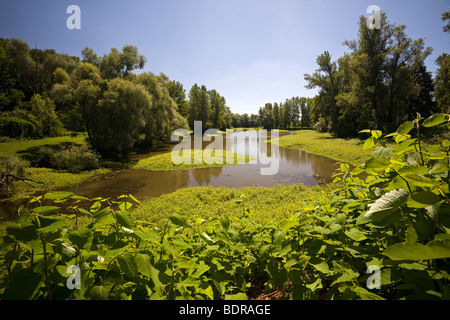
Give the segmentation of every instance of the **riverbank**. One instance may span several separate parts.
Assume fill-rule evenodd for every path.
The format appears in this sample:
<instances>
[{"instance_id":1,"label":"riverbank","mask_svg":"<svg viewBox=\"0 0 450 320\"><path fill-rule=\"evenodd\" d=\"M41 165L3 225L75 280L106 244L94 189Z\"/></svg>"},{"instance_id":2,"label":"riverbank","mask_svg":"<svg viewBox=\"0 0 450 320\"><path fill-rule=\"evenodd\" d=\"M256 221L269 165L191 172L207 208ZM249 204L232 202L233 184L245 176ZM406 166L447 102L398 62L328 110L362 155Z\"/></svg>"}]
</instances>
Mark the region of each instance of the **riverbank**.
<instances>
[{"instance_id":1,"label":"riverbank","mask_svg":"<svg viewBox=\"0 0 450 320\"><path fill-rule=\"evenodd\" d=\"M333 137L330 133L319 133L313 130L302 130L292 135L286 135L276 139L269 140L269 142L277 144L282 147L300 149L310 153L316 154L328 157L355 165L355 166L360 165L372 157L372 150L364 150L363 147L364 141L357 139L342 139Z\"/></svg>"}]
</instances>

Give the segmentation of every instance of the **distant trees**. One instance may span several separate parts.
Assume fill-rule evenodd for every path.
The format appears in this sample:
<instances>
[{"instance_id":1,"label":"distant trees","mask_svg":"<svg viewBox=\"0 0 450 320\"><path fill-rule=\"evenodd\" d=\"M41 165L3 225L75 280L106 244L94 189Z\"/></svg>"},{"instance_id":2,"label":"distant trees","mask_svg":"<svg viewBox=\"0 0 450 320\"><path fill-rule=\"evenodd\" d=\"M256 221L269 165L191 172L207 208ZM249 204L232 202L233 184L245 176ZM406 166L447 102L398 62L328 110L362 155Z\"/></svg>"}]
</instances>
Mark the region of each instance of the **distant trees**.
<instances>
[{"instance_id":1,"label":"distant trees","mask_svg":"<svg viewBox=\"0 0 450 320\"><path fill-rule=\"evenodd\" d=\"M188 112L187 116L191 129L194 125L194 121L202 121L202 128L205 132L208 129L212 128L224 130L232 126L232 114L229 107L226 104L226 99L215 90L208 90L205 85L199 86L198 84L194 84L191 88L189 93Z\"/></svg>"},{"instance_id":2,"label":"distant trees","mask_svg":"<svg viewBox=\"0 0 450 320\"><path fill-rule=\"evenodd\" d=\"M258 120L252 122L253 126L261 126L266 129L290 129L309 128L311 122L310 120L311 98L299 97L292 97L294 98L287 99L283 102L279 103L266 103L265 106L260 108L258 114Z\"/></svg>"}]
</instances>

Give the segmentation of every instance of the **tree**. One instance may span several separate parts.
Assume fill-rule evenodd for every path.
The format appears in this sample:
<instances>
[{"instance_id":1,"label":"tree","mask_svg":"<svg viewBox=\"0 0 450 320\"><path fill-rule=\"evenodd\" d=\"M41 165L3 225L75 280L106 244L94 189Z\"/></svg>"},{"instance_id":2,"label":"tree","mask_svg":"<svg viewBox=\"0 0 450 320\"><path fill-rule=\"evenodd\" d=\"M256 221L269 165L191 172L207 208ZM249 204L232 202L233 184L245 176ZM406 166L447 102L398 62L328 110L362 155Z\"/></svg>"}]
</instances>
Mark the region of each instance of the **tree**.
<instances>
[{"instance_id":1,"label":"tree","mask_svg":"<svg viewBox=\"0 0 450 320\"><path fill-rule=\"evenodd\" d=\"M274 103L273 108L273 124L274 128L280 128L281 126L280 107L279 109L278 103Z\"/></svg>"},{"instance_id":2,"label":"tree","mask_svg":"<svg viewBox=\"0 0 450 320\"><path fill-rule=\"evenodd\" d=\"M187 119L188 118L189 110L189 104L187 100L186 99L186 92L181 83L177 81L169 81L165 83L170 95L177 105L178 107L178 111L180 115Z\"/></svg>"},{"instance_id":3,"label":"tree","mask_svg":"<svg viewBox=\"0 0 450 320\"><path fill-rule=\"evenodd\" d=\"M53 101L49 98L42 98L39 94L35 94L32 98L30 102L31 106L31 113L41 124L42 132L44 136L48 136L52 137L61 135L63 132L63 126L55 111L55 105Z\"/></svg>"},{"instance_id":4,"label":"tree","mask_svg":"<svg viewBox=\"0 0 450 320\"><path fill-rule=\"evenodd\" d=\"M96 66L98 66L100 62L100 60L98 56L94 51L92 48L86 47L81 51L82 55L82 61L85 62L90 63Z\"/></svg>"},{"instance_id":5,"label":"tree","mask_svg":"<svg viewBox=\"0 0 450 320\"><path fill-rule=\"evenodd\" d=\"M87 120L89 128L91 145L104 156L111 156L124 155L131 151L140 139L139 136L146 123L146 111L152 108L152 100L150 95L143 86L123 79L116 78L108 81L107 88L102 94L97 104L89 104L87 115L92 118Z\"/></svg>"},{"instance_id":6,"label":"tree","mask_svg":"<svg viewBox=\"0 0 450 320\"><path fill-rule=\"evenodd\" d=\"M220 94L215 90L209 90L208 93L210 101L210 105L211 111L210 120L212 123L212 127L215 128L225 130L226 128L224 116L226 105L226 101L224 97L220 96Z\"/></svg>"},{"instance_id":7,"label":"tree","mask_svg":"<svg viewBox=\"0 0 450 320\"><path fill-rule=\"evenodd\" d=\"M157 76L151 72L147 72L137 76L136 81L137 83L141 84L150 95L152 102L151 108L145 108L144 113L145 125L142 131L145 135L145 145L152 147L154 140L163 140L169 138L173 130L180 128L187 128L189 123L179 114L177 105L170 95L167 87L165 86L166 80L163 76Z\"/></svg>"},{"instance_id":8,"label":"tree","mask_svg":"<svg viewBox=\"0 0 450 320\"><path fill-rule=\"evenodd\" d=\"M202 121L202 130L205 131L210 128L212 128L213 123L210 119L211 113L211 107L210 100L206 86L202 85L201 87L196 84L194 84L191 89L189 95L189 115L188 119L190 128L194 129L194 121Z\"/></svg>"},{"instance_id":9,"label":"tree","mask_svg":"<svg viewBox=\"0 0 450 320\"><path fill-rule=\"evenodd\" d=\"M436 58L436 63L438 66L437 73L435 79L435 98L437 103L438 111L443 112L450 113L450 54L445 53ZM443 27L444 32L450 33L450 11L447 11L442 14L442 21L447 21L448 20L447 24Z\"/></svg>"},{"instance_id":10,"label":"tree","mask_svg":"<svg viewBox=\"0 0 450 320\"><path fill-rule=\"evenodd\" d=\"M309 89L318 88L319 90L318 98L320 102L317 104L319 117L323 117L326 123L327 131L334 132L338 124L338 118L339 112L336 103L336 97L339 93L338 84L338 80L337 63L331 61L331 54L326 50L323 54L319 55L316 61L319 67L313 75L307 74L304 75L304 79L309 83L305 87Z\"/></svg>"},{"instance_id":11,"label":"tree","mask_svg":"<svg viewBox=\"0 0 450 320\"><path fill-rule=\"evenodd\" d=\"M132 70L139 69L143 69L147 60L141 53L140 55L136 46L126 45L122 48L122 52L115 48L112 48L110 53L104 55L99 64L101 73L103 78L108 79L116 78L120 76L127 77Z\"/></svg>"},{"instance_id":12,"label":"tree","mask_svg":"<svg viewBox=\"0 0 450 320\"><path fill-rule=\"evenodd\" d=\"M442 112L450 113L450 55L445 53L437 58L436 62L439 67L435 79L435 86L436 84L435 92L435 96L438 107L438 109Z\"/></svg>"}]
</instances>

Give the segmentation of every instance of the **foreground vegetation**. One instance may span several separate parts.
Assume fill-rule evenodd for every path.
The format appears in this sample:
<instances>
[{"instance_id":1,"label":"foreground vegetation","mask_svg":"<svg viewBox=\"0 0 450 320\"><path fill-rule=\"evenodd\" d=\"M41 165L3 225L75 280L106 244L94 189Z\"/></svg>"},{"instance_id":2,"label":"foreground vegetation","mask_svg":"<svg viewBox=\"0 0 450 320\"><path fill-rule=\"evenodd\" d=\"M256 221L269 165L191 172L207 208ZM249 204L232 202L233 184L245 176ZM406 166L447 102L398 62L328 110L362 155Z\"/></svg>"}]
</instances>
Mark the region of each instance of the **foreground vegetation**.
<instances>
[{"instance_id":1,"label":"foreground vegetation","mask_svg":"<svg viewBox=\"0 0 450 320\"><path fill-rule=\"evenodd\" d=\"M336 189L298 204L298 211L282 220L261 222L254 218L258 208L251 209L239 193L224 195L230 200L234 197L243 213L215 212L209 213L205 205L197 211L183 207L166 213L168 217L156 223L147 221L144 211L130 211L137 199L127 194L114 201L100 198L88 199L65 192L57 192L30 198L29 205L20 209L18 220L7 227L0 251L0 298L5 299L244 299L256 297L263 293L278 291L280 298L307 299L450 299L450 195L449 184L450 158L450 142L447 138L426 146L420 138L420 130L440 125L449 129L448 115L438 114L424 120L420 118L402 125L393 134L385 135L378 131L366 130L370 136L365 143L365 148L374 148L373 157L352 171L343 162L335 177ZM82 226L77 223L80 212L90 218L89 224ZM395 139L395 148L386 146L386 139ZM357 176L360 172L368 175L365 180ZM87 210L80 204L85 202L90 203ZM176 198L159 200L166 203Z\"/></svg>"}]
</instances>

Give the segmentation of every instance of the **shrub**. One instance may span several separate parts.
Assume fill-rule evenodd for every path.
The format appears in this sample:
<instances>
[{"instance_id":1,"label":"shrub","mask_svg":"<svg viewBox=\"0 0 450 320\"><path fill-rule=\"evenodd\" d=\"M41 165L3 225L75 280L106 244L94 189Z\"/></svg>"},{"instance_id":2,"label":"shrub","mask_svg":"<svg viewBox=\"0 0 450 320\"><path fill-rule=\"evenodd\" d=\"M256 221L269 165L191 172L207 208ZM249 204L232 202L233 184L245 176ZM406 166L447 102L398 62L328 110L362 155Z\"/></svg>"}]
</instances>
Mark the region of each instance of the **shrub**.
<instances>
[{"instance_id":1,"label":"shrub","mask_svg":"<svg viewBox=\"0 0 450 320\"><path fill-rule=\"evenodd\" d=\"M72 173L79 173L83 171L88 171L93 170L99 168L99 155L92 150L87 147L88 146L82 145L84 146L72 146L66 149L55 152L52 157L51 160L52 167L59 170L66 170Z\"/></svg>"},{"instance_id":2,"label":"shrub","mask_svg":"<svg viewBox=\"0 0 450 320\"><path fill-rule=\"evenodd\" d=\"M14 179L7 175L12 174L20 177L25 174L25 171L29 164L28 162L20 158L7 154L0 154L0 177L1 175L0 184L0 197L9 196L12 191Z\"/></svg>"},{"instance_id":3,"label":"shrub","mask_svg":"<svg viewBox=\"0 0 450 320\"><path fill-rule=\"evenodd\" d=\"M35 137L39 135L39 131L37 127L31 122L27 120L15 117L2 117L0 120L0 136L6 136L10 138L31 138Z\"/></svg>"}]
</instances>

